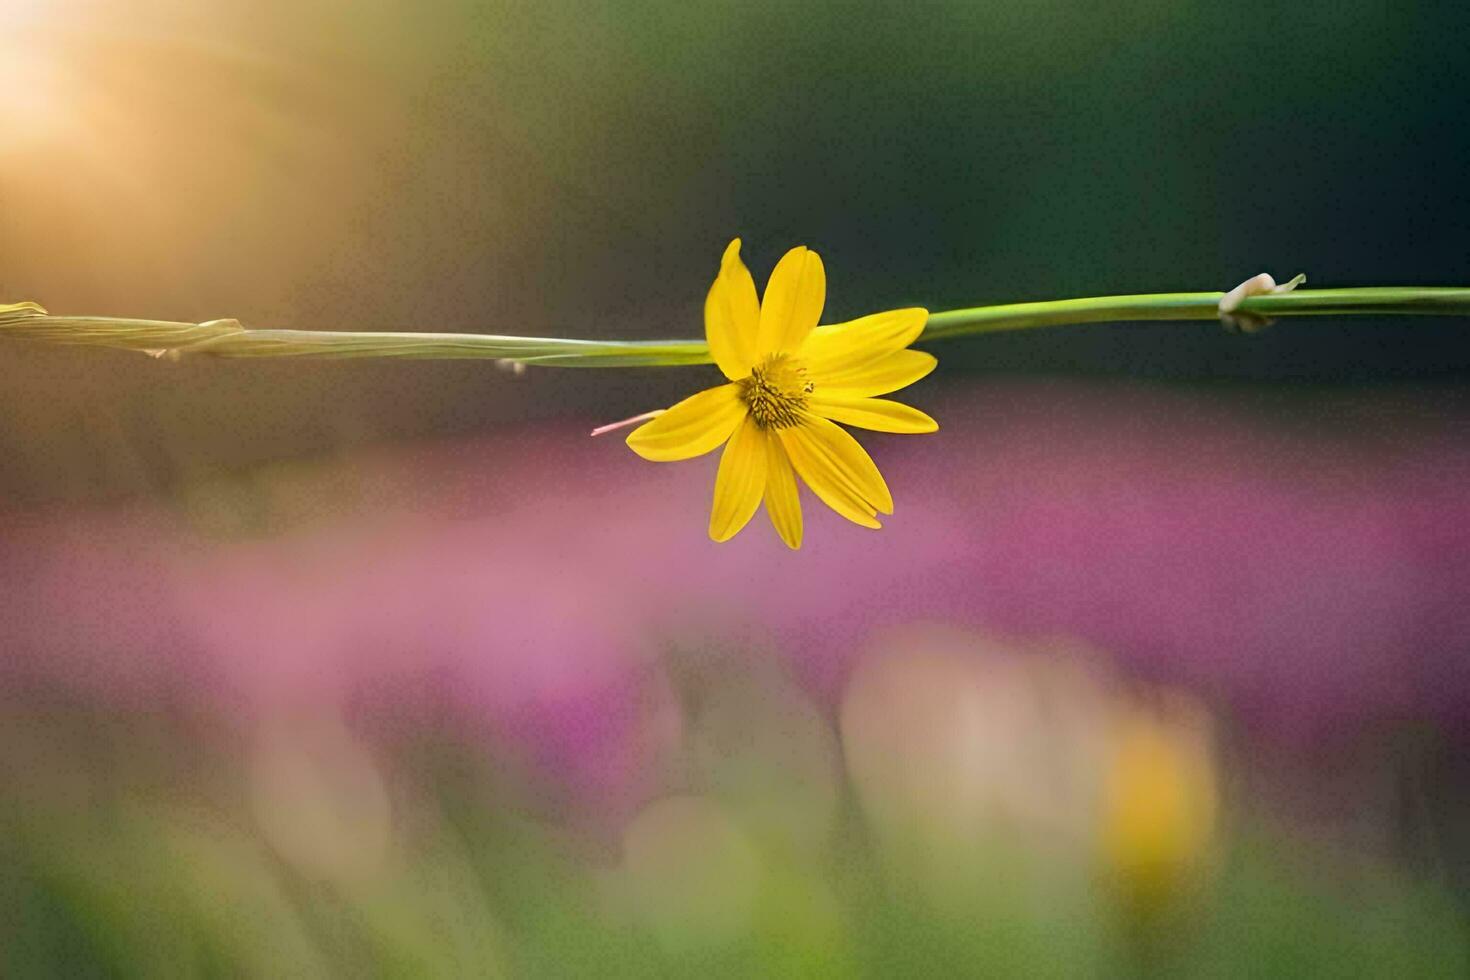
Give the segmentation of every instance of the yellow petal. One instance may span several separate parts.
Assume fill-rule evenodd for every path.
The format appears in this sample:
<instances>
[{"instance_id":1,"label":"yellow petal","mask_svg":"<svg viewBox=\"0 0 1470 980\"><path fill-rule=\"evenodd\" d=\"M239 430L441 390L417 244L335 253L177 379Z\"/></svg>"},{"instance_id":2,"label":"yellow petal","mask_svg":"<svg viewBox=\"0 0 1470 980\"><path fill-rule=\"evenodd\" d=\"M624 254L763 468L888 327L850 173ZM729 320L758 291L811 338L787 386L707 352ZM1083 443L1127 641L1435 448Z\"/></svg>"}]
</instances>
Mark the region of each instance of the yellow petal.
<instances>
[{"instance_id":1,"label":"yellow petal","mask_svg":"<svg viewBox=\"0 0 1470 980\"><path fill-rule=\"evenodd\" d=\"M792 549L799 549L802 541L803 523L798 490L794 471L786 450L775 432L766 432L767 476L765 494L765 507L772 524L784 542Z\"/></svg>"},{"instance_id":2,"label":"yellow petal","mask_svg":"<svg viewBox=\"0 0 1470 980\"><path fill-rule=\"evenodd\" d=\"M705 304L706 337L714 361L728 379L737 380L748 375L756 361L754 353L760 314L760 308L752 276L741 260L739 254L741 241L737 238L731 241L724 254L719 274L708 292Z\"/></svg>"},{"instance_id":3,"label":"yellow petal","mask_svg":"<svg viewBox=\"0 0 1470 980\"><path fill-rule=\"evenodd\" d=\"M891 514L893 510L892 497L881 474L870 456L850 434L832 422L809 413L803 413L801 424L795 428L818 453L826 458L837 473L877 512Z\"/></svg>"},{"instance_id":4,"label":"yellow petal","mask_svg":"<svg viewBox=\"0 0 1470 980\"><path fill-rule=\"evenodd\" d=\"M847 398L880 395L901 389L928 375L937 366L937 359L931 354L914 350L900 350L842 372L824 375L818 390L820 394Z\"/></svg>"},{"instance_id":5,"label":"yellow petal","mask_svg":"<svg viewBox=\"0 0 1470 980\"><path fill-rule=\"evenodd\" d=\"M855 370L872 361L906 348L920 336L928 317L927 311L920 308L908 308L872 314L846 323L826 326L812 331L800 351L800 357L814 381L820 384L824 375L834 375Z\"/></svg>"},{"instance_id":6,"label":"yellow petal","mask_svg":"<svg viewBox=\"0 0 1470 980\"><path fill-rule=\"evenodd\" d=\"M825 301L825 271L819 255L799 245L786 253L771 274L761 305L758 339L755 353L761 357L778 352L797 350L818 323Z\"/></svg>"},{"instance_id":7,"label":"yellow petal","mask_svg":"<svg viewBox=\"0 0 1470 980\"><path fill-rule=\"evenodd\" d=\"M727 384L702 391L679 402L663 414L632 431L626 439L627 445L644 458L655 461L671 461L691 458L711 451L727 439L745 415L746 409L736 384Z\"/></svg>"},{"instance_id":8,"label":"yellow petal","mask_svg":"<svg viewBox=\"0 0 1470 980\"><path fill-rule=\"evenodd\" d=\"M844 517L863 526L876 528L881 526L874 516L876 512L892 513L891 495L872 461L852 437L828 420L807 413L800 425L777 431L796 471L819 498Z\"/></svg>"},{"instance_id":9,"label":"yellow petal","mask_svg":"<svg viewBox=\"0 0 1470 980\"><path fill-rule=\"evenodd\" d=\"M877 431L901 433L922 433L935 431L939 428L936 421L918 409L890 400L874 398L850 398L814 395L808 400L809 410L836 422Z\"/></svg>"},{"instance_id":10,"label":"yellow petal","mask_svg":"<svg viewBox=\"0 0 1470 980\"><path fill-rule=\"evenodd\" d=\"M759 507L767 482L767 435L752 418L746 417L737 427L722 453L716 481L709 530L710 537L719 543L728 540L745 526Z\"/></svg>"},{"instance_id":11,"label":"yellow petal","mask_svg":"<svg viewBox=\"0 0 1470 980\"><path fill-rule=\"evenodd\" d=\"M797 428L779 430L778 434L795 470L818 497L833 510L850 521L869 528L880 528L882 524L875 518L876 511L826 464L822 457L817 456L797 435Z\"/></svg>"}]
</instances>

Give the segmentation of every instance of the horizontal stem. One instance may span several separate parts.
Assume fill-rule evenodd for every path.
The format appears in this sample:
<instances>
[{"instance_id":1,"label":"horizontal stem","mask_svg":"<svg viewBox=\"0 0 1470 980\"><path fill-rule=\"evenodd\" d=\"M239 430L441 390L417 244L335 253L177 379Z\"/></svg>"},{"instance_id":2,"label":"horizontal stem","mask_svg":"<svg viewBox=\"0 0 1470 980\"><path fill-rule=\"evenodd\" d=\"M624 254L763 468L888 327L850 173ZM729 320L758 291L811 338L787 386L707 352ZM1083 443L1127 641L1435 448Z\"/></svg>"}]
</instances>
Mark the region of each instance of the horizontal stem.
<instances>
[{"instance_id":1,"label":"horizontal stem","mask_svg":"<svg viewBox=\"0 0 1470 980\"><path fill-rule=\"evenodd\" d=\"M704 340L630 341L597 341L484 334L248 329L232 319L196 323L100 317L50 316L32 303L0 307L0 333L41 342L121 348L161 356L204 354L223 357L255 357L464 359L487 358L514 363L574 367L628 367L700 364L712 361ZM1220 291L1109 296L988 306L931 313L920 342L1015 330L1111 321L1216 320ZM1308 315L1470 315L1470 287L1370 287L1362 288L1303 290L1245 298L1236 312L1260 318Z\"/></svg>"},{"instance_id":2,"label":"horizontal stem","mask_svg":"<svg viewBox=\"0 0 1470 980\"><path fill-rule=\"evenodd\" d=\"M922 339L926 341L961 336L1040 327L1114 321L1216 320L1221 292L1193 292L1112 296L988 306L930 314ZM1250 297L1242 301L1237 311L1260 317L1361 314L1470 315L1470 287L1367 287L1361 288L1303 290Z\"/></svg>"}]
</instances>

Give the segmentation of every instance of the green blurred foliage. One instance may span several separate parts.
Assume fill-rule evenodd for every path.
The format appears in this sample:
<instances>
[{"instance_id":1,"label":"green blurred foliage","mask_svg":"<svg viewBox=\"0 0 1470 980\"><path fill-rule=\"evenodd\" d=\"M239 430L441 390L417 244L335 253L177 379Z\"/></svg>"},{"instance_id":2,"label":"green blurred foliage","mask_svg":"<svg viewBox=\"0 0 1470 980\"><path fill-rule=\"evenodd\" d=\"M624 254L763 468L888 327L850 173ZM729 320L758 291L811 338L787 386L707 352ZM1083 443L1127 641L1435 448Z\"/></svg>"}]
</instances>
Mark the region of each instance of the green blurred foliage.
<instances>
[{"instance_id":1,"label":"green blurred foliage","mask_svg":"<svg viewBox=\"0 0 1470 980\"><path fill-rule=\"evenodd\" d=\"M247 754L238 736L203 718L98 715L58 705L11 720L21 739L5 751L6 763L45 761L45 771L0 789L0 971L9 976L731 976L1461 976L1470 965L1463 903L1444 883L1282 821L1254 799L1234 799L1221 859L1202 888L1164 908L1138 909L1100 885L1083 855L998 831L954 859L970 878L962 892L935 892L893 859L943 841L916 839L899 850L873 827L841 772L832 771L837 796L809 791L811 775L827 770L835 727L767 663L728 687L722 680L734 665L702 658L692 669L676 668L690 729L669 777L675 794L651 800L631 822L551 802L526 774L502 767L467 742L421 732L413 742L364 740L392 789L395 834L387 859L362 873L328 876L292 861L251 814ZM653 831L641 844L631 828L641 822ZM1047 762L1027 778L1056 778Z\"/></svg>"}]
</instances>

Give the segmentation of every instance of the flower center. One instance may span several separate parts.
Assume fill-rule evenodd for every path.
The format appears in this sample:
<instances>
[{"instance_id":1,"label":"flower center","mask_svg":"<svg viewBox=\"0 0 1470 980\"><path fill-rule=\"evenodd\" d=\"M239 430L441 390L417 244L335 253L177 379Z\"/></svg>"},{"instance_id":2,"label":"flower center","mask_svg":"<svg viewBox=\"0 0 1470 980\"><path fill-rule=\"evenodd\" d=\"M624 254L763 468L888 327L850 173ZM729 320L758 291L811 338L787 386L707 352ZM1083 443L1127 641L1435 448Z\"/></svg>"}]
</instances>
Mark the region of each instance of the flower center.
<instances>
[{"instance_id":1,"label":"flower center","mask_svg":"<svg viewBox=\"0 0 1470 980\"><path fill-rule=\"evenodd\" d=\"M814 387L801 363L785 353L770 356L752 371L750 376L738 382L741 397L758 427L779 429L798 425L798 412L806 407L806 397L813 392Z\"/></svg>"}]
</instances>

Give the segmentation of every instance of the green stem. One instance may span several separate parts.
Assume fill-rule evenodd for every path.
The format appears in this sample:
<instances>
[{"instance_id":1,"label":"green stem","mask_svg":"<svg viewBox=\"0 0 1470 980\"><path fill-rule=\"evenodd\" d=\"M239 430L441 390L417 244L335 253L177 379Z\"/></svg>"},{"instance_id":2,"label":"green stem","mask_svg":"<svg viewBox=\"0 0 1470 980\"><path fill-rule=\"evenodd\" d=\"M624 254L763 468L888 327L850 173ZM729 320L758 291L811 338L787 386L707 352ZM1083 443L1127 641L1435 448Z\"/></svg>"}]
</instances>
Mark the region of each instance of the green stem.
<instances>
[{"instance_id":1,"label":"green stem","mask_svg":"<svg viewBox=\"0 0 1470 980\"><path fill-rule=\"evenodd\" d=\"M576 367L668 366L709 363L711 359L704 340L636 341L596 341L480 334L248 329L232 319L195 323L116 318L50 316L32 303L0 307L0 334L44 342L129 349L159 355L205 354L224 357L303 357L326 358L383 357L442 359L488 358L515 363ZM1219 291L1111 296L990 306L931 313L920 343L995 332L1108 321L1213 320L1218 316ZM1258 318L1307 315L1470 315L1470 287L1368 287L1298 291L1250 297L1241 303L1236 313Z\"/></svg>"},{"instance_id":2,"label":"green stem","mask_svg":"<svg viewBox=\"0 0 1470 980\"><path fill-rule=\"evenodd\" d=\"M1051 326L1114 321L1211 320L1218 318L1219 291L1112 296L988 306L930 314L922 341L977 334ZM1259 317L1362 314L1470 315L1470 287L1366 287L1358 288L1306 290L1251 297L1241 302L1239 312Z\"/></svg>"}]
</instances>

